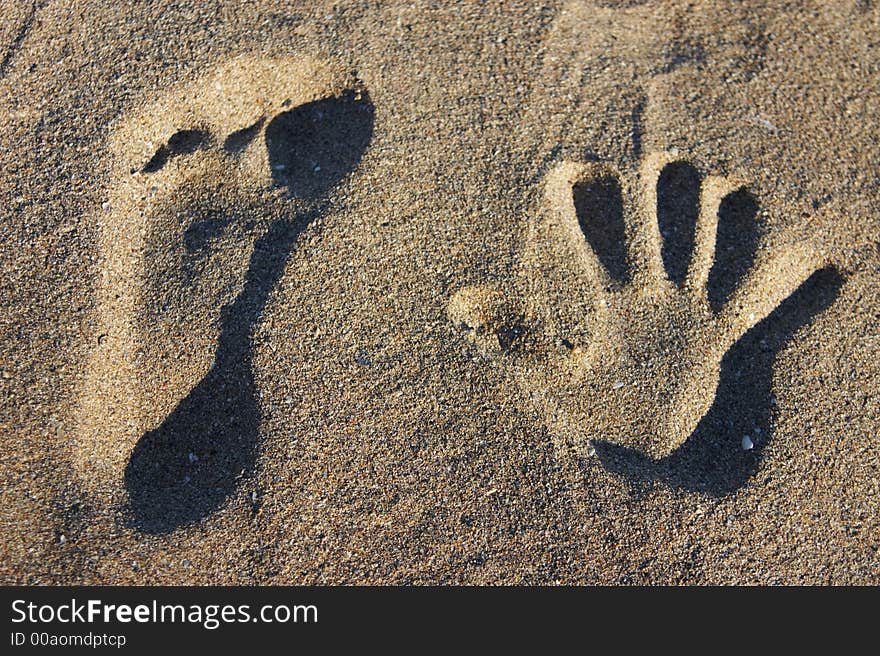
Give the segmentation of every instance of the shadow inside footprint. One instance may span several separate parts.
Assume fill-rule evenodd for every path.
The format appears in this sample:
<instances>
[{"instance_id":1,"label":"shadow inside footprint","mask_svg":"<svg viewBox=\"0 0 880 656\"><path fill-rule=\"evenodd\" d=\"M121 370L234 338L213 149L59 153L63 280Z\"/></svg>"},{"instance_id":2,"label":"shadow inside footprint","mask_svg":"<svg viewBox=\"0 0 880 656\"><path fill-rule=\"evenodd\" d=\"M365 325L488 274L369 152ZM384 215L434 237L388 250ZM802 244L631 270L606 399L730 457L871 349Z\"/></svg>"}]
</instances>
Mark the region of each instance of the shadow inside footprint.
<instances>
[{"instance_id":1,"label":"shadow inside footprint","mask_svg":"<svg viewBox=\"0 0 880 656\"><path fill-rule=\"evenodd\" d=\"M292 195L310 199L320 198L356 165L371 138L374 110L366 91L348 90L338 97L306 103L276 117L266 126L266 139L270 164L276 184L287 187Z\"/></svg>"},{"instance_id":2,"label":"shadow inside footprint","mask_svg":"<svg viewBox=\"0 0 880 656\"><path fill-rule=\"evenodd\" d=\"M598 458L607 469L620 475L637 487L657 481L674 488L721 496L739 489L757 470L763 451L772 435L774 407L772 392L773 365L778 353L798 329L808 324L834 301L844 280L832 266L816 272L770 314L746 333L722 359L719 385L714 403L685 443L668 456L656 461L633 450L607 442L594 443ZM755 446L750 450L743 450L742 439L747 434Z\"/></svg>"},{"instance_id":3,"label":"shadow inside footprint","mask_svg":"<svg viewBox=\"0 0 880 656\"><path fill-rule=\"evenodd\" d=\"M312 217L297 222L277 221L255 245L244 287L234 301L222 309L222 328L213 365L208 373L157 429L144 435L133 450L125 473L130 505L137 527L148 532L161 533L207 516L229 495L241 478L251 472L257 453L259 429L259 410L254 383L251 348L252 333L272 289L282 274L289 253L299 233Z\"/></svg>"},{"instance_id":4,"label":"shadow inside footprint","mask_svg":"<svg viewBox=\"0 0 880 656\"><path fill-rule=\"evenodd\" d=\"M170 137L166 144L161 145L153 156L141 169L141 173L154 173L162 169L169 160L175 157L192 153L207 146L210 142L210 137L208 133L202 130L194 129L190 130L180 130Z\"/></svg>"},{"instance_id":5,"label":"shadow inside footprint","mask_svg":"<svg viewBox=\"0 0 880 656\"><path fill-rule=\"evenodd\" d=\"M199 384L179 404L158 428L145 434L134 447L124 474L133 526L147 533L166 533L184 525L200 521L216 510L234 491L242 479L253 473L260 444L260 411L253 373L253 334L273 288L280 279L299 233L327 206L327 195L344 176L356 167L371 138L373 111L364 98L353 104L348 96L311 103L325 109L319 125L314 123L311 110L291 116L289 111L281 124L271 121L265 135L271 161L295 161L316 157L327 163L321 172L311 171L300 196L311 201L311 210L293 220L277 219L255 244L243 287L235 299L221 310L221 331L212 367ZM187 235L197 246L203 235ZM296 138L305 135L309 138L301 144Z\"/></svg>"}]
</instances>

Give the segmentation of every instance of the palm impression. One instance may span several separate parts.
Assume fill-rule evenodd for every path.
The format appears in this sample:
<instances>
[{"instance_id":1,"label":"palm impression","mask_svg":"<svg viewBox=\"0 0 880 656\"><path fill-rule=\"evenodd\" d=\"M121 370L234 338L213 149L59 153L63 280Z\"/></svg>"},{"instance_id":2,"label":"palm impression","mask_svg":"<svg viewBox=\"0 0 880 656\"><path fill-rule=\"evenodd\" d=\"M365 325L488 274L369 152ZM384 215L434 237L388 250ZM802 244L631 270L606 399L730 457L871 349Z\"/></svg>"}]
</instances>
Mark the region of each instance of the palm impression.
<instances>
[{"instance_id":1,"label":"palm impression","mask_svg":"<svg viewBox=\"0 0 880 656\"><path fill-rule=\"evenodd\" d=\"M760 250L742 267L716 248L721 208L746 194L740 181L712 175L701 180L693 167L663 152L645 157L634 180L622 175L609 164L562 162L545 176L543 210L531 233L522 263L525 292L506 295L499 287L484 285L467 287L454 294L447 307L450 318L473 339L483 355L513 377L543 415L559 449L578 458L592 455L594 443L611 443L653 461L667 458L686 442L715 401L724 356L751 329L773 312L825 264L809 243L791 241ZM564 290L578 298L565 297L551 282L565 280ZM680 182L689 175L696 176L690 185ZM735 278L735 286L717 283Z\"/></svg>"}]
</instances>

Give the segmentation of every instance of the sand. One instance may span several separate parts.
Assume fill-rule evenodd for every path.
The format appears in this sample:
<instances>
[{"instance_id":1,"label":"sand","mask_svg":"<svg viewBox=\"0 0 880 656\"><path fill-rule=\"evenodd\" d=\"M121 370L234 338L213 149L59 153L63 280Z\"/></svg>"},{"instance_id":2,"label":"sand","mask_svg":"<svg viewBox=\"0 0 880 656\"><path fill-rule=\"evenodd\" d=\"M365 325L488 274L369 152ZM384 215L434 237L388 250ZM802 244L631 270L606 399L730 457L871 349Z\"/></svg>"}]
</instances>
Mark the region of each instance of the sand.
<instances>
[{"instance_id":1,"label":"sand","mask_svg":"<svg viewBox=\"0 0 880 656\"><path fill-rule=\"evenodd\" d=\"M122 3L6 0L0 12L0 221L2 308L0 312L0 582L8 584L645 584L877 584L880 579L880 122L880 9L872 2L801 3L799 7L760 2L381 3L195 2L122 7Z\"/></svg>"}]
</instances>

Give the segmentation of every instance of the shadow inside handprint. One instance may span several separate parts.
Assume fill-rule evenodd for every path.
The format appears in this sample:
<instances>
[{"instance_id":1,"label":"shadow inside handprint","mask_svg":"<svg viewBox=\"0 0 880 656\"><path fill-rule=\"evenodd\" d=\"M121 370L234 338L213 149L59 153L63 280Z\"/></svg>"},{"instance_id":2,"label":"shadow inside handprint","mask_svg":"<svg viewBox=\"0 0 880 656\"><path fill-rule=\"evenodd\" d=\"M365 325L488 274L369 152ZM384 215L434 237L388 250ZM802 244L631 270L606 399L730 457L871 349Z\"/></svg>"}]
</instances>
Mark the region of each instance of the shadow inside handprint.
<instances>
[{"instance_id":1,"label":"shadow inside handprint","mask_svg":"<svg viewBox=\"0 0 880 656\"><path fill-rule=\"evenodd\" d=\"M329 192L358 164L372 136L374 109L365 93L348 92L342 96L309 103L277 116L265 128L266 145L275 183L286 188L290 195L308 201L310 209L293 218L276 220L254 246L243 288L234 300L221 310L221 330L213 365L202 381L185 397L158 428L144 434L133 450L124 474L133 526L147 533L167 533L179 527L203 519L216 510L255 467L260 443L260 411L253 371L253 336L270 294L280 278L300 232L326 209ZM257 137L244 131L235 137L237 150L244 146L237 142ZM202 243L201 235L186 235L187 245Z\"/></svg>"},{"instance_id":2,"label":"shadow inside handprint","mask_svg":"<svg viewBox=\"0 0 880 656\"><path fill-rule=\"evenodd\" d=\"M621 195L620 172L607 163L562 161L545 175L545 211L530 240L542 275L555 270L577 285L560 293L535 286L534 313L493 285L473 285L460 288L448 301L446 313L488 359L510 373L541 411L560 454L581 458L594 448L605 469L622 475L635 485L661 481L673 487L721 495L738 488L753 473L772 431L772 374L775 357L796 331L834 301L843 279L809 240L787 240L759 252L763 229L756 199L736 178L714 175L703 177L695 167L670 153L656 152L644 157L628 204L612 199ZM555 319L541 307L565 307L567 291L582 292L584 279L594 288L586 332L575 322ZM622 236L619 227L622 207L629 205ZM620 285L623 271L630 282Z\"/></svg>"},{"instance_id":3,"label":"shadow inside handprint","mask_svg":"<svg viewBox=\"0 0 880 656\"><path fill-rule=\"evenodd\" d=\"M612 279L619 283L628 283L631 277L629 258L626 249L624 210L619 180L613 176L604 176L598 179L578 183L572 190L572 196L580 228L585 238Z\"/></svg>"},{"instance_id":4,"label":"shadow inside handprint","mask_svg":"<svg viewBox=\"0 0 880 656\"><path fill-rule=\"evenodd\" d=\"M834 267L827 267L816 272L770 314L751 329L729 350L722 360L720 379L714 403L686 441L669 455L659 460L654 460L634 450L604 441L594 442L597 455L605 468L622 476L637 487L657 481L676 489L701 492L716 496L728 494L741 487L757 470L763 451L772 435L774 407L772 388L773 365L777 355L797 330L806 325L834 302L844 279ZM755 445L751 450L743 450L742 439L747 434Z\"/></svg>"}]
</instances>

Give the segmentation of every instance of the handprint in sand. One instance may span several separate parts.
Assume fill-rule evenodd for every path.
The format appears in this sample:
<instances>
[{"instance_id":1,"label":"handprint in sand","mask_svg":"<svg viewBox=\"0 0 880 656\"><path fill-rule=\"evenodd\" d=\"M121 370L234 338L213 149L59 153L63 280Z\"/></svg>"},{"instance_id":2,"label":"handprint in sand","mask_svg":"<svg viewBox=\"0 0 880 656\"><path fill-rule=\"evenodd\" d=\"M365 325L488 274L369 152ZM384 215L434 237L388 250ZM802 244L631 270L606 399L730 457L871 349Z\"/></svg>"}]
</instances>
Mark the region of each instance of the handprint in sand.
<instances>
[{"instance_id":1,"label":"handprint in sand","mask_svg":"<svg viewBox=\"0 0 880 656\"><path fill-rule=\"evenodd\" d=\"M716 247L719 219L725 204L755 202L741 181L719 176L701 177L693 166L663 152L647 156L633 176L625 176L609 164L562 162L545 176L543 205L522 258L522 280L515 294L487 284L460 289L449 301L448 313L453 322L471 336L484 356L512 375L542 413L560 451L580 458L592 453L595 445L609 443L641 455L648 463L670 458L690 437L715 401L724 357L743 336L800 289L811 276L828 266L807 240L787 240L753 254L735 274L736 286L723 282L732 278L722 268L735 265ZM584 296L568 299L544 281L569 280L568 290ZM581 309L573 321L569 306Z\"/></svg>"}]
</instances>

